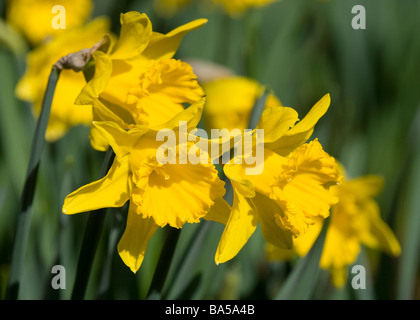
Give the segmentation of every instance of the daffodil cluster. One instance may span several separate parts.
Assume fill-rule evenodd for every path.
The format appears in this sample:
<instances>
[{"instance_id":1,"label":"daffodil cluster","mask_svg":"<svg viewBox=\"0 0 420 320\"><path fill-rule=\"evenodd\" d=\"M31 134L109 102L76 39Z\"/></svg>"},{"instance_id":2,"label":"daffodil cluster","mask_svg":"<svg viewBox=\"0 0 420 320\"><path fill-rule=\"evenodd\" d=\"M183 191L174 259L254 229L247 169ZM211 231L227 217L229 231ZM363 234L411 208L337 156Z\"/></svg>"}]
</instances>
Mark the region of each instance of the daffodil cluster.
<instances>
[{"instance_id":1,"label":"daffodil cluster","mask_svg":"<svg viewBox=\"0 0 420 320\"><path fill-rule=\"evenodd\" d=\"M116 156L108 173L101 179L81 187L66 197L63 208L64 213L71 214L109 207L120 207L129 201L129 207L125 231L118 245L119 254L127 266L135 273L140 267L149 241L157 228L165 227L182 228L185 223L198 223L203 219L216 221L226 225L215 255L216 264L230 260L239 252L260 223L263 235L267 242L281 248L291 248L295 239L307 233L319 217L328 218L330 206L339 201L330 188L340 182L341 177L334 159L325 152L318 140L308 141L318 120L324 115L330 104L330 95L325 95L300 122L295 110L283 106L274 95L270 95L256 130L240 135L239 144L250 137L251 149L234 157L230 162L224 165L224 172L233 187L234 199L231 207L223 198L226 190L213 163L222 153L221 144L234 139L199 139L212 147L216 146L216 152L202 154L208 161L196 163L161 163L157 157L161 142L156 136L161 129L170 130L175 133L177 144L169 151L177 155L195 150L192 138L203 113L209 115L207 124L210 128L229 129L220 127L227 123L216 119L238 119L232 123L238 129L245 130L253 103L262 93L261 86L254 81L243 78L226 79L222 84L205 84L204 90L198 83L190 65L173 57L185 34L202 26L207 20L199 19L181 26L166 34L155 32L148 17L137 12L129 12L121 15L121 29L119 38L109 37L109 45L93 53L94 73L75 98L75 104L92 112L90 139L93 147L101 152L111 148ZM258 174L248 175L249 161L262 142L263 148L263 166ZM180 143L181 123L185 123L190 137L185 143ZM256 139L257 130L265 131L263 141Z\"/></svg>"},{"instance_id":2,"label":"daffodil cluster","mask_svg":"<svg viewBox=\"0 0 420 320\"><path fill-rule=\"evenodd\" d=\"M264 171L259 175L245 175L247 164L229 164L224 167L225 174L231 180L234 190L234 200L228 220L222 221L226 226L218 247L215 259L218 264L234 257L244 245L260 223L263 236L267 243L266 250L267 258L272 261L292 259L295 255L305 256L313 246L321 231L325 219L331 215L319 267L330 271L333 284L341 288L347 280L348 267L356 261L362 245L375 249L379 249L393 256L399 256L401 249L399 243L392 231L381 218L379 206L373 198L379 193L383 186L383 180L380 176L369 175L354 179L347 179L345 169L323 150L317 139L307 142L310 137L317 122L326 112L330 103L330 95L325 95L299 123L294 109L283 107L275 96L269 94L258 127L264 129ZM262 94L261 85L248 78L233 76L228 78L218 79L202 84L208 99L205 111L205 123L211 127L227 126L230 121L243 129L249 118L253 101ZM239 98L234 99L228 94L234 91ZM222 101L228 102L225 106Z\"/></svg>"},{"instance_id":3,"label":"daffodil cluster","mask_svg":"<svg viewBox=\"0 0 420 320\"><path fill-rule=\"evenodd\" d=\"M391 239L391 231L381 222L375 204L368 198L377 191L369 188L368 197L363 196L362 189L345 180L342 184L343 174L333 157L328 154L316 138L311 138L316 124L327 111L332 101L328 93L322 97L301 120L294 109L284 106L274 94L268 94L257 128L247 128L255 101L263 95L263 87L254 80L235 76L200 84L191 65L174 57L183 38L187 33L203 26L207 20L199 19L185 24L165 34L154 31L149 16L136 12L121 13L121 28L118 36L109 33L109 21L103 17L85 23L87 17L70 24L71 28L50 34L45 33L41 26L31 39L35 47L28 57L27 71L17 86L17 96L33 103L35 115L39 114L46 83L50 66L68 53L91 47L102 39L105 44L95 51L83 74L70 70L63 70L57 85L46 136L49 141L60 139L72 126L90 125L90 140L93 148L99 151L112 150L116 155L105 177L77 189L66 197L62 211L68 215L104 208L121 207L129 202L125 230L118 244L118 251L125 264L135 273L140 268L150 239L159 227L181 228L187 223L201 223L203 219L226 225L215 253L216 265L236 257L260 224L262 235L273 252L307 252L316 238L323 220L330 216L330 208L334 208L321 266L341 275L357 254L360 241L375 247L382 245L394 254L399 250L398 243ZM162 129L173 132L176 143L165 151L179 157L186 154L200 154L198 163L161 162L158 156L163 141L157 138ZM200 122L207 128L240 132L227 138L207 139L197 134ZM214 164L226 155L224 147L227 142L232 149L245 151L234 155L223 165L224 179L229 179L229 184L222 180ZM233 200L231 204L225 201L226 185L233 186ZM211 153L197 148L197 140L212 148ZM234 12L233 5L245 5L244 1L223 2ZM264 4L272 1L246 1L247 6ZM335 254L340 243L347 244L341 255ZM184 123L188 131L188 139L181 140ZM364 205L361 209L352 202L355 196ZM260 152L261 162L248 161ZM90 10L91 4L85 1L79 4ZM11 7L8 14L12 19L15 8ZM24 33L25 27L16 25Z\"/></svg>"}]
</instances>

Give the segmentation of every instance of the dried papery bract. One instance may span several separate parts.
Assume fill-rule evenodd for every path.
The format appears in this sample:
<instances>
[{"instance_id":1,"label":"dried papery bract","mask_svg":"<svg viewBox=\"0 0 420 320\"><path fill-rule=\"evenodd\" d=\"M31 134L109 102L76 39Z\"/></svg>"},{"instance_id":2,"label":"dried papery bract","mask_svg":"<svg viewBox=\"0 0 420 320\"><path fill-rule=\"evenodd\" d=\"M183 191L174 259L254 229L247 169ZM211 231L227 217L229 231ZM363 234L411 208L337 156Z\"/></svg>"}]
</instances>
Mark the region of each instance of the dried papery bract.
<instances>
[{"instance_id":1,"label":"dried papery bract","mask_svg":"<svg viewBox=\"0 0 420 320\"><path fill-rule=\"evenodd\" d=\"M83 49L79 51L74 53L70 53L67 55L59 59L54 65L60 71L64 69L70 69L76 72L82 71L87 65L91 59L94 52L98 50L101 51L107 51L110 45L110 40L109 35L106 35L98 42L90 48Z\"/></svg>"}]
</instances>

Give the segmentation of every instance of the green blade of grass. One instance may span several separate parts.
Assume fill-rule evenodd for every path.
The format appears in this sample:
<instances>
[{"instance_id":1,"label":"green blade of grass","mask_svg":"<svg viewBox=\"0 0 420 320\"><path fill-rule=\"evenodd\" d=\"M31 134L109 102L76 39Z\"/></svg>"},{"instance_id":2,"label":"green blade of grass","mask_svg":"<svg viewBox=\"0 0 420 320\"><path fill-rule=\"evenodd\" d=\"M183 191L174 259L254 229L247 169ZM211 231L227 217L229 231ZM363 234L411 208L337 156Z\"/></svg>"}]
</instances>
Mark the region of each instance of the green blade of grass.
<instances>
[{"instance_id":1,"label":"green blade of grass","mask_svg":"<svg viewBox=\"0 0 420 320\"><path fill-rule=\"evenodd\" d=\"M410 176L407 179L407 185L406 189L407 193L404 198L405 202L401 206L402 211L405 210L405 216L404 216L401 228L401 241L402 251L398 266L396 298L404 300L415 299L416 284L418 281L420 238L420 233L418 232L420 225L420 197L418 196L420 191L420 150L418 150L413 159Z\"/></svg>"},{"instance_id":2,"label":"green blade of grass","mask_svg":"<svg viewBox=\"0 0 420 320\"><path fill-rule=\"evenodd\" d=\"M18 75L19 63L11 53L0 49L0 68L2 76L0 79L0 134L2 150L2 159L4 162L7 174L11 180L11 188L17 194L21 193L26 172L30 153L30 142L27 137L33 133L35 126L32 115L27 118L29 109L17 100L14 91Z\"/></svg>"},{"instance_id":3,"label":"green blade of grass","mask_svg":"<svg viewBox=\"0 0 420 320\"><path fill-rule=\"evenodd\" d=\"M196 230L190 241L188 246L185 249L183 253L179 263L170 282L167 287L168 289L163 295L169 299L177 299L182 298L181 295L186 289L192 280L200 254L202 249L203 243L207 236L213 222L206 221L202 221Z\"/></svg>"},{"instance_id":4,"label":"green blade of grass","mask_svg":"<svg viewBox=\"0 0 420 320\"><path fill-rule=\"evenodd\" d=\"M21 198L21 203L13 245L9 276L6 294L6 299L17 299L18 297L21 276L29 231L30 221L30 214L35 191L36 179L42 153L45 143L45 135L55 89L59 77L60 71L54 66L51 71L42 106L41 114L38 119L32 144L31 153L26 177Z\"/></svg>"},{"instance_id":5,"label":"green blade of grass","mask_svg":"<svg viewBox=\"0 0 420 320\"><path fill-rule=\"evenodd\" d=\"M118 242L121 235L121 227L125 225L123 217L127 215L128 207L124 207L117 208L112 208L109 217L106 219L110 219L108 229L108 236L106 250L104 259L101 265L102 273L101 278L99 284L97 296L98 299L106 299L111 290L112 264L112 260L114 256L116 247Z\"/></svg>"}]
</instances>

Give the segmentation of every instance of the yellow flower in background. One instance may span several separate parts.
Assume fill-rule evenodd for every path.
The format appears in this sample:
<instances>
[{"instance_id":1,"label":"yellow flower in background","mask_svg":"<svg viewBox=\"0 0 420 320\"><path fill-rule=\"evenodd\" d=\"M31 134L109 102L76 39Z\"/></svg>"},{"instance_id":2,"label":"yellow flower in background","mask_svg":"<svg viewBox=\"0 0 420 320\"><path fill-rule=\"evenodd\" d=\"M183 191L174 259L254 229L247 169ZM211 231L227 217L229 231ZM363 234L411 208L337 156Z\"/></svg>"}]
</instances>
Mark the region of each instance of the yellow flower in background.
<instances>
[{"instance_id":1,"label":"yellow flower in background","mask_svg":"<svg viewBox=\"0 0 420 320\"><path fill-rule=\"evenodd\" d=\"M248 10L254 8L262 7L270 4L279 0L154 0L154 5L156 10L158 14L162 16L168 18L173 16L177 13L183 8L194 2L198 3L205 10L212 10L216 6L222 7L224 11L232 17L236 17L240 16Z\"/></svg>"},{"instance_id":2,"label":"yellow flower in background","mask_svg":"<svg viewBox=\"0 0 420 320\"><path fill-rule=\"evenodd\" d=\"M109 207L118 207L130 200L126 229L118 245L118 251L123 261L134 273L140 268L148 242L157 228L169 225L175 228L180 228L186 223L197 223L210 212L210 208L225 194L224 183L218 178L218 173L211 162L207 164L160 164L156 158L157 149L163 143L156 140L157 131L163 128L178 131L179 121L186 121L189 129L195 128L199 121L202 113L203 101L201 100L183 111L167 123L153 128L137 126L128 131L122 129L116 124L112 122L94 122L95 126L112 148L116 155L114 162L107 175L102 179L82 187L66 197L63 208L64 213L71 214ZM181 146L177 145L177 153Z\"/></svg>"},{"instance_id":3,"label":"yellow flower in background","mask_svg":"<svg viewBox=\"0 0 420 320\"><path fill-rule=\"evenodd\" d=\"M333 284L337 287L341 287L345 285L348 275L348 267L356 261L362 245L374 249L382 250L392 256L398 256L401 251L399 243L392 231L380 217L380 209L374 198L383 189L383 178L373 175L369 175L349 180L345 179L340 185L332 187L332 191L339 198L339 202L333 207L320 262L320 267L330 271ZM300 256L306 255L315 241L322 227L322 221L319 221L313 233L306 237L299 238L294 240L294 250L285 250L271 246L267 248L268 257L271 261L292 258L295 252Z\"/></svg>"},{"instance_id":4,"label":"yellow flower in background","mask_svg":"<svg viewBox=\"0 0 420 320\"><path fill-rule=\"evenodd\" d=\"M229 163L224 166L224 172L231 181L234 193L233 206L218 246L215 259L218 264L232 259L245 244L256 228L259 221L264 239L269 243L282 248L291 248L293 244L293 239L306 233L319 217L326 218L329 214L330 206L336 203L339 199L330 192L330 187L339 182L341 178L334 158L328 155L317 140L305 143L312 133L315 125L328 109L330 102L330 98L327 94L314 106L303 120L295 124L298 120L296 111L286 107L271 107L264 110L257 128L264 129L264 164L263 173L256 175L247 175L246 170L248 166L244 160L241 164Z\"/></svg>"},{"instance_id":5,"label":"yellow flower in background","mask_svg":"<svg viewBox=\"0 0 420 320\"><path fill-rule=\"evenodd\" d=\"M380 218L380 209L377 203L373 198L379 194L383 187L384 182L382 177L371 175L349 180L345 180L341 186L335 188L335 192L340 200L338 204L334 206L331 217L330 225L327 232L323 252L320 263L321 268L329 269L331 273L333 283L337 286L342 286L346 283L348 266L356 261L358 255L362 244L370 248L382 250L386 253L392 256L398 256L401 251L399 243L389 226Z\"/></svg>"},{"instance_id":6,"label":"yellow flower in background","mask_svg":"<svg viewBox=\"0 0 420 320\"><path fill-rule=\"evenodd\" d=\"M214 3L222 6L227 13L232 16L237 16L242 14L249 9L253 8L262 7L270 4L277 1L278 0L213 0Z\"/></svg>"},{"instance_id":7,"label":"yellow flower in background","mask_svg":"<svg viewBox=\"0 0 420 320\"><path fill-rule=\"evenodd\" d=\"M170 17L174 15L181 9L185 7L190 4L193 0L154 0L154 5L156 10L158 14L164 17Z\"/></svg>"},{"instance_id":8,"label":"yellow flower in background","mask_svg":"<svg viewBox=\"0 0 420 320\"><path fill-rule=\"evenodd\" d=\"M95 62L95 72L93 77L82 90L75 103L83 105L93 105L94 121L114 121L125 129L137 124L152 126L164 123L185 109L183 103L192 103L203 97L203 92L197 81L190 65L184 62L172 59L184 35L188 32L202 26L208 20L202 19L196 20L179 27L166 34L153 32L151 23L147 15L136 12L129 12L121 15L121 30L119 39L106 53L97 51L93 55ZM107 144L93 127L90 134L93 147L98 150L106 150Z\"/></svg>"},{"instance_id":9,"label":"yellow flower in background","mask_svg":"<svg viewBox=\"0 0 420 320\"><path fill-rule=\"evenodd\" d=\"M246 77L235 76L226 78L219 79L201 84L206 95L206 106L204 110L203 120L205 125L208 129L212 129L216 128L221 129L225 128L229 130L237 129L243 130L247 128L251 112L256 100L263 94L264 87L254 80ZM267 98L265 108L277 106L281 106L280 101L271 93Z\"/></svg>"},{"instance_id":10,"label":"yellow flower in background","mask_svg":"<svg viewBox=\"0 0 420 320\"><path fill-rule=\"evenodd\" d=\"M19 81L16 88L16 94L18 98L31 103L33 107L34 115L38 116L41 110L42 102L47 85L52 66L62 57L70 53L78 51L85 48L89 48L102 39L109 31L110 23L108 19L104 18L97 18L85 26L69 30L65 30L61 33L57 34L52 40L39 46L28 54L25 74ZM51 109L50 117L46 133L46 139L49 141L54 141L60 138L73 126L82 124L87 125L91 123L92 119L92 108L88 106L75 105L74 102L81 90L85 86L86 81L82 72L76 72L72 70L62 70L56 87Z\"/></svg>"},{"instance_id":11,"label":"yellow flower in background","mask_svg":"<svg viewBox=\"0 0 420 320\"><path fill-rule=\"evenodd\" d=\"M57 5L62 5L65 9L65 25L66 29L71 29L83 25L89 17L92 10L93 5L91 0L8 0L7 7L6 19L8 23L24 35L30 41L32 45L37 45L50 36L65 32L65 29L53 29L52 22L55 15L52 11L52 8Z\"/></svg>"}]
</instances>

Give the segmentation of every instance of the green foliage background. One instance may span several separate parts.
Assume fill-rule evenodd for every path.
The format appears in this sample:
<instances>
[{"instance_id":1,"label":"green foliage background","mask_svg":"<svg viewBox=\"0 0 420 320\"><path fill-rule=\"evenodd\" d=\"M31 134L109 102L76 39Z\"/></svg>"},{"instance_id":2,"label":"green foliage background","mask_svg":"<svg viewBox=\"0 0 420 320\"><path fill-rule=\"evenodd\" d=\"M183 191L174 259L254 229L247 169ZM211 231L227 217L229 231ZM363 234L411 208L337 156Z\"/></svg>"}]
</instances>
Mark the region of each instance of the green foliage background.
<instances>
[{"instance_id":1,"label":"green foliage background","mask_svg":"<svg viewBox=\"0 0 420 320\"><path fill-rule=\"evenodd\" d=\"M223 228L216 224L186 225L183 229L161 297L168 299L420 299L419 261L420 241L420 33L420 0L334 0L328 1L284 0L264 8L250 11L240 19L229 18L220 10L206 12L196 3L167 20L157 16L151 0L97 0L92 16L107 15L112 18L114 33L119 31L119 13L134 10L147 13L156 31L167 32L177 26L197 18L205 17L210 21L202 28L186 35L176 58L201 58L228 66L238 74L249 76L270 87L285 105L295 108L302 117L325 93L330 93L332 100L331 108L314 130L325 150L344 164L350 175L379 174L384 176L387 185L378 199L383 218L393 229L402 246L402 255L398 258L391 258L379 252L364 249L357 263L367 267L369 277L366 290L353 290L350 284L338 291L329 283L328 272L319 269L317 265L322 241L318 243L306 258L286 263L267 263L262 252L263 238L258 230L236 258L220 266L214 265L214 254ZM88 214L65 216L61 212L64 197L81 185L98 179L104 154L94 151L87 138L88 128L76 127L58 142L46 145L42 158L30 221L30 232L19 299L70 299L77 262ZM35 125L29 106L15 97L14 87L25 69L26 41L17 35L7 35L1 28L0 48L0 298L4 297L9 270L11 251L22 189L29 160L31 143ZM121 261L115 247L123 229L125 208L108 212L86 295L86 299L145 299L161 250L166 230L159 230L151 240L142 268L134 275ZM66 290L51 290L51 267L61 263L66 269ZM367 15L367 30L353 30L351 8L357 4L365 5ZM5 2L0 0L0 18L5 19Z\"/></svg>"}]
</instances>

